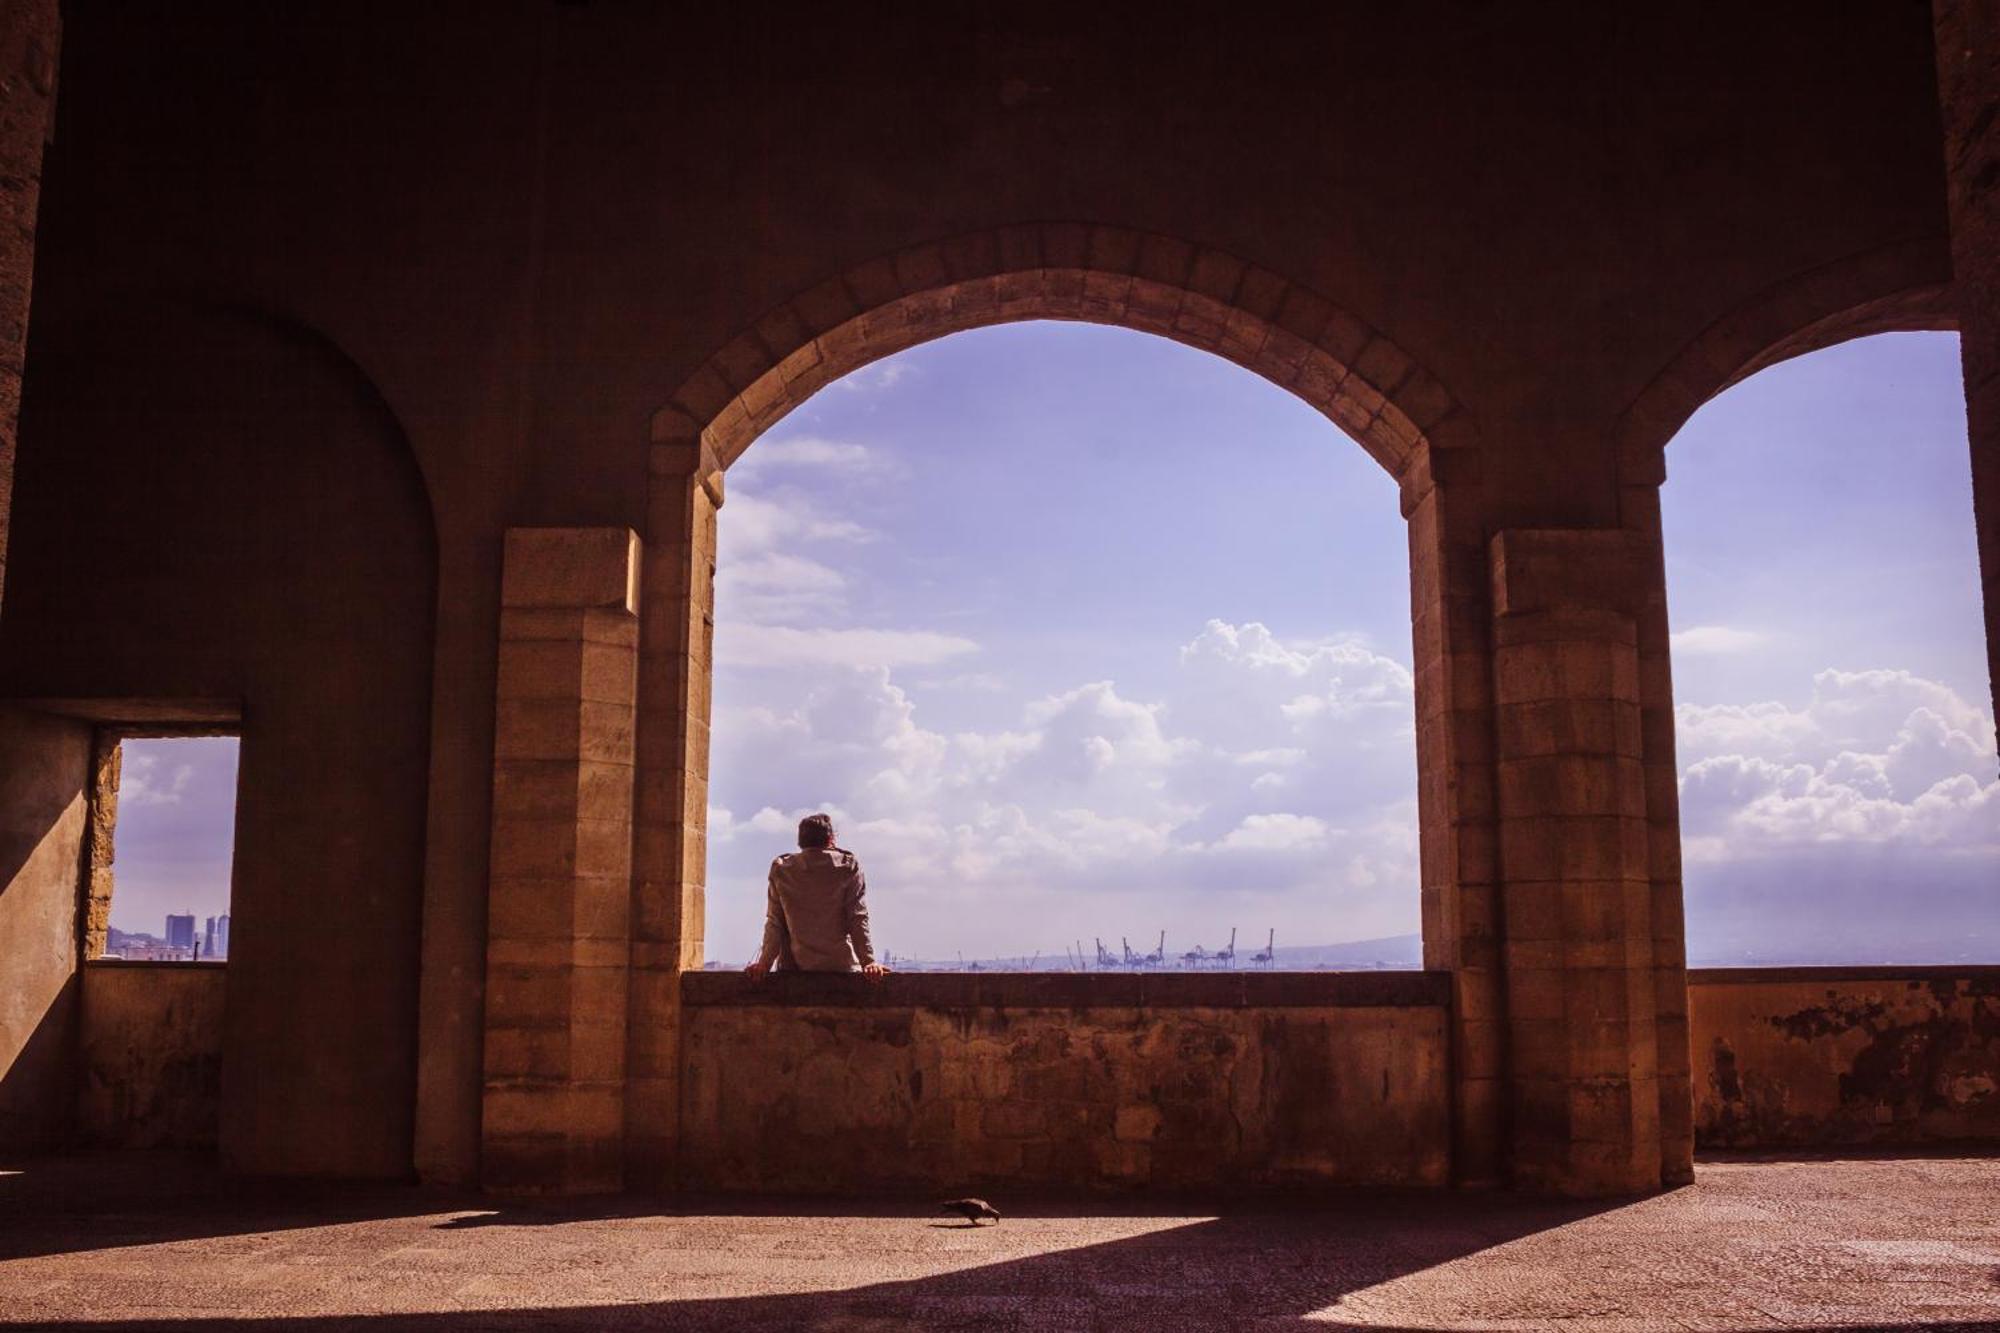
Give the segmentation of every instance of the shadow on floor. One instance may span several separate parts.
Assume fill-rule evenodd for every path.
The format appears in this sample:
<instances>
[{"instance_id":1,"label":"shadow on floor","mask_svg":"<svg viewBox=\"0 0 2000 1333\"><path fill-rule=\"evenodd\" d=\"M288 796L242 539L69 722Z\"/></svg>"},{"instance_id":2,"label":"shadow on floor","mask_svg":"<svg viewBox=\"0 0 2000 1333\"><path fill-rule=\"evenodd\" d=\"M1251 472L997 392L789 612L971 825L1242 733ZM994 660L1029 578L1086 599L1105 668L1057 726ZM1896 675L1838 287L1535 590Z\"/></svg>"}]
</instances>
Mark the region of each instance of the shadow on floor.
<instances>
[{"instance_id":1,"label":"shadow on floor","mask_svg":"<svg viewBox=\"0 0 2000 1333\"><path fill-rule=\"evenodd\" d=\"M1342 1321L1338 1304L1344 1296L1527 1236L1628 1205L1526 1199L1511 1195L1357 1191L1304 1199L1233 1200L1218 1210L1187 1199L1129 1198L1008 1203L1009 1220L1127 1216L1188 1219L1146 1234L964 1267L926 1277L788 1294L411 1313L298 1316L279 1312L230 1318L188 1317L56 1321L10 1327L169 1331L194 1329L417 1330L421 1333L629 1328L1095 1328L1186 1329L1286 1324L1314 1316L1317 1327L1435 1328ZM662 1243L673 1235L673 1218L796 1217L805 1242L816 1218L880 1217L914 1226L934 1220L924 1204L893 1200L677 1199L669 1206L633 1199L503 1204L475 1195L393 1187L293 1187L219 1180L199 1160L149 1161L154 1168L108 1173L104 1163L49 1162L0 1179L0 1259L393 1219L436 1219L422 1234L480 1228L536 1228L615 1219L656 1219ZM1926 1333L1995 1333L1990 1322L1838 1325L1837 1333L1919 1327ZM559 1259L535 1288L562 1291Z\"/></svg>"}]
</instances>

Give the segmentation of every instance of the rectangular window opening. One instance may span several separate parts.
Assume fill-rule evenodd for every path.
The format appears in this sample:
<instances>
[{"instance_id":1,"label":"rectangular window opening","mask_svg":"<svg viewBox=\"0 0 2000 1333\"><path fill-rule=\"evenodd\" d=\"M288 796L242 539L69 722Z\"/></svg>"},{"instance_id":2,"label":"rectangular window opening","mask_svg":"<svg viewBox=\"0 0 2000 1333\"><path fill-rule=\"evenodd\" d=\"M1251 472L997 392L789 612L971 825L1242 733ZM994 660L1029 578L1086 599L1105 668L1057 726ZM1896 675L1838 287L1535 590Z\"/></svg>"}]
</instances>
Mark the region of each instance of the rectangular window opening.
<instances>
[{"instance_id":1,"label":"rectangular window opening","mask_svg":"<svg viewBox=\"0 0 2000 1333\"><path fill-rule=\"evenodd\" d=\"M239 737L206 729L195 735L150 730L101 733L93 790L94 813L84 909L85 958L150 963L223 963L230 953L232 869L236 810Z\"/></svg>"}]
</instances>

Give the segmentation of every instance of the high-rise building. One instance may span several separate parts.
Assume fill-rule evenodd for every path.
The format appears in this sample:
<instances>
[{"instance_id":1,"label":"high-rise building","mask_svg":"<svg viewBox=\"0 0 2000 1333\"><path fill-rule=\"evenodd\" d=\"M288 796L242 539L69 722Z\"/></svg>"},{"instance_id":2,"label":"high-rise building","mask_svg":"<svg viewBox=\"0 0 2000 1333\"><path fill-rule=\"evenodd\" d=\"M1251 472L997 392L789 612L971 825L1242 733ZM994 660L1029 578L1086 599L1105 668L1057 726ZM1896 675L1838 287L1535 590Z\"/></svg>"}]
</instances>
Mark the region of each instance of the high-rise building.
<instances>
[{"instance_id":1,"label":"high-rise building","mask_svg":"<svg viewBox=\"0 0 2000 1333\"><path fill-rule=\"evenodd\" d=\"M195 917L190 913L182 915L169 914L166 918L166 940L168 948L177 948L192 951L195 944Z\"/></svg>"},{"instance_id":2,"label":"high-rise building","mask_svg":"<svg viewBox=\"0 0 2000 1333\"><path fill-rule=\"evenodd\" d=\"M229 953L230 915L225 913L213 918L213 936L205 952L206 956L216 959L226 959Z\"/></svg>"}]
</instances>

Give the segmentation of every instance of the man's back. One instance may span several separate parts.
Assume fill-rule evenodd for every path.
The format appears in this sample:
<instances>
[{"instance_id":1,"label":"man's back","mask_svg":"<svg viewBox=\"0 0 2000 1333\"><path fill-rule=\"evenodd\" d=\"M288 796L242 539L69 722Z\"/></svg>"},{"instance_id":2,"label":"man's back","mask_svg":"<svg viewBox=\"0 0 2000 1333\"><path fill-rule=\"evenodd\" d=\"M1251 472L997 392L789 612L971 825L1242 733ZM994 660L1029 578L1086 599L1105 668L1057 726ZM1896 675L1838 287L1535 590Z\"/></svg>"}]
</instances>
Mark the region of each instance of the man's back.
<instances>
[{"instance_id":1,"label":"man's back","mask_svg":"<svg viewBox=\"0 0 2000 1333\"><path fill-rule=\"evenodd\" d=\"M775 857L769 875L769 908L764 956L768 959L783 957L785 965L809 971L850 971L874 962L865 898L866 882L856 857L846 850L830 847L805 849Z\"/></svg>"}]
</instances>

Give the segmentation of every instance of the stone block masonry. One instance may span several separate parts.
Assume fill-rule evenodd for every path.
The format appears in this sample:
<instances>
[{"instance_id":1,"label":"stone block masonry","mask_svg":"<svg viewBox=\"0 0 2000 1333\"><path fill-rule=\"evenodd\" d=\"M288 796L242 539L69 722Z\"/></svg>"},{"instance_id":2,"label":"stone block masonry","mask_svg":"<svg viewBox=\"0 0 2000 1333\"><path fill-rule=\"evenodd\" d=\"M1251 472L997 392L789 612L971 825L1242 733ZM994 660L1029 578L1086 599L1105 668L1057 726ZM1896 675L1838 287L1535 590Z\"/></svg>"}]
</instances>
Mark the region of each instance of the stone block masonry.
<instances>
[{"instance_id":1,"label":"stone block masonry","mask_svg":"<svg viewBox=\"0 0 2000 1333\"><path fill-rule=\"evenodd\" d=\"M878 988L851 977L775 976L760 985L735 974L690 974L684 983L685 1054L681 1108L682 1184L696 1189L821 1192L1047 1188L1313 1188L1331 1185L1444 1185L1449 1178L1448 978L1440 973L1180 977L1029 975L1007 977L891 976Z\"/></svg>"},{"instance_id":2,"label":"stone block masonry","mask_svg":"<svg viewBox=\"0 0 2000 1333\"><path fill-rule=\"evenodd\" d=\"M484 1180L492 1189L560 1192L615 1189L623 1180L623 1114L638 635L638 540L623 529L515 529L508 534L504 568L495 745L482 1146Z\"/></svg>"}]
</instances>

